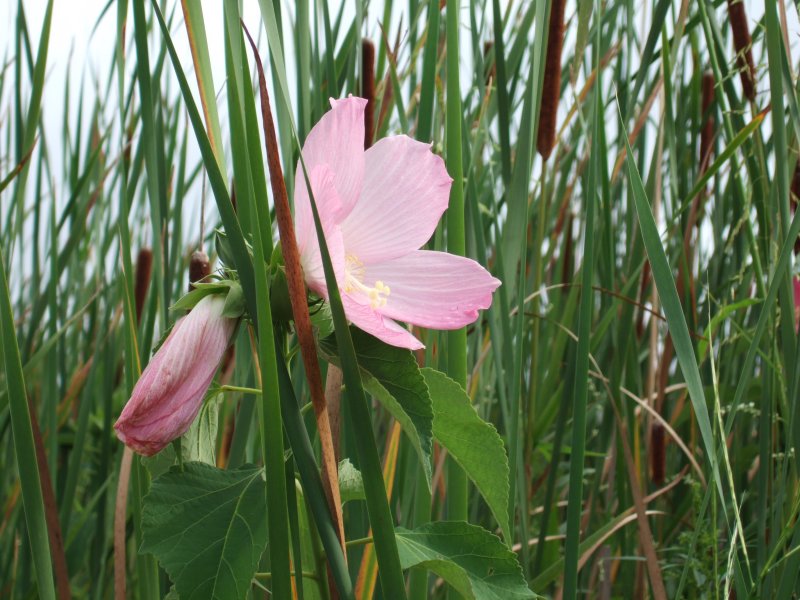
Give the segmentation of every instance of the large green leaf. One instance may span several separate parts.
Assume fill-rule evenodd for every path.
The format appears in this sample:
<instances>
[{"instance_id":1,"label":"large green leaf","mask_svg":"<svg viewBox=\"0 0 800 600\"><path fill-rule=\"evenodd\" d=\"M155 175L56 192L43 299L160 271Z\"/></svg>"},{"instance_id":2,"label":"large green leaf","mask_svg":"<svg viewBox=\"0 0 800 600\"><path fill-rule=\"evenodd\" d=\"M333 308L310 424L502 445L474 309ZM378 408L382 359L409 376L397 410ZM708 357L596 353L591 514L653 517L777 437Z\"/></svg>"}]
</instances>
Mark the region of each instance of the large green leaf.
<instances>
[{"instance_id":1,"label":"large green leaf","mask_svg":"<svg viewBox=\"0 0 800 600\"><path fill-rule=\"evenodd\" d=\"M427 386L414 357L411 351L389 345L355 327L351 327L350 330L362 375L363 388L379 401L400 424L418 455L423 466L429 486L431 477L431 453L434 415ZM335 337L329 336L320 342L320 349L326 357L338 363L338 356Z\"/></svg>"},{"instance_id":2,"label":"large green leaf","mask_svg":"<svg viewBox=\"0 0 800 600\"><path fill-rule=\"evenodd\" d=\"M425 524L412 531L397 527L396 534L397 543L403 570L414 567L429 569L443 578L464 597L471 600L509 600L535 597L534 593L528 588L515 555L498 537L480 527L459 521L440 521Z\"/></svg>"},{"instance_id":3,"label":"large green leaf","mask_svg":"<svg viewBox=\"0 0 800 600\"><path fill-rule=\"evenodd\" d=\"M431 368L422 368L421 372L427 382L434 411L433 433L436 439L458 463L477 487L500 525L507 540L511 539L510 535L508 513L509 477L509 467L504 445L494 426L482 419L476 412L463 388L444 374Z\"/></svg>"},{"instance_id":4,"label":"large green leaf","mask_svg":"<svg viewBox=\"0 0 800 600\"><path fill-rule=\"evenodd\" d=\"M173 581L181 600L202 599L217 599L225 600L245 597L266 544L266 506L262 469L248 465L232 471L221 470L203 463L185 463L183 471L176 467L154 481L149 494L145 497L142 517L143 541L140 552L154 554Z\"/></svg>"}]
</instances>

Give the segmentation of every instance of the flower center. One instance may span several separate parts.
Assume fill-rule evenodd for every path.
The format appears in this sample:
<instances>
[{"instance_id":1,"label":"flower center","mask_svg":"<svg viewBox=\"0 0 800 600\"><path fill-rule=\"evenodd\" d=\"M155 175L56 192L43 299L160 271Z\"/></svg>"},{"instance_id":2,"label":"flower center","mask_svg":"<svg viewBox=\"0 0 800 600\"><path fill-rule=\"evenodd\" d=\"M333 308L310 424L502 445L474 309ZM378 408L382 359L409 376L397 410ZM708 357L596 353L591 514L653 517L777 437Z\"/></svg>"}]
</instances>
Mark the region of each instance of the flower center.
<instances>
[{"instance_id":1,"label":"flower center","mask_svg":"<svg viewBox=\"0 0 800 600\"><path fill-rule=\"evenodd\" d=\"M346 256L345 269L345 279L344 292L351 293L358 291L363 293L369 298L371 307L375 309L385 306L391 289L380 280L376 280L372 287L364 284L363 281L365 271L363 263L353 255L349 254Z\"/></svg>"}]
</instances>

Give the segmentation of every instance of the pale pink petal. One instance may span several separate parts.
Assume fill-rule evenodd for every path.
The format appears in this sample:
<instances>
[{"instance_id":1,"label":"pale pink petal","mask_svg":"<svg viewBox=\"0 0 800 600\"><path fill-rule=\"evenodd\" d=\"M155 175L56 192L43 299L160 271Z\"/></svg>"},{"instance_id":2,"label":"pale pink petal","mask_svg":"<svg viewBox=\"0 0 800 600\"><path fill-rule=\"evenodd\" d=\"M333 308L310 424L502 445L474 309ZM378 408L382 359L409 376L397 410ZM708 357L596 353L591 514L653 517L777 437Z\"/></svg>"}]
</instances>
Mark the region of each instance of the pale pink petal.
<instances>
[{"instance_id":1,"label":"pale pink petal","mask_svg":"<svg viewBox=\"0 0 800 600\"><path fill-rule=\"evenodd\" d=\"M390 319L384 317L368 305L361 304L347 294L342 294L342 301L346 316L353 324L388 344L413 350L424 348L423 344L406 329Z\"/></svg>"},{"instance_id":2,"label":"pale pink petal","mask_svg":"<svg viewBox=\"0 0 800 600\"><path fill-rule=\"evenodd\" d=\"M218 295L204 297L187 316L177 322L170 334L148 364L134 388L132 395L114 426L120 439L137 452L144 455L153 455L187 430L199 411L206 391L212 380L235 327L236 319L221 317L225 299Z\"/></svg>"},{"instance_id":3,"label":"pale pink petal","mask_svg":"<svg viewBox=\"0 0 800 600\"><path fill-rule=\"evenodd\" d=\"M341 201L339 220L348 214L358 199L364 175L364 111L367 100L360 98L350 97L342 100L331 99L332 109L323 115L319 121L310 131L303 146L302 155L309 173L315 166L327 164L334 174L335 189ZM295 177L295 191L305 185L302 166L298 159Z\"/></svg>"},{"instance_id":4,"label":"pale pink petal","mask_svg":"<svg viewBox=\"0 0 800 600\"><path fill-rule=\"evenodd\" d=\"M342 233L336 221L336 214L341 206L334 184L335 175L327 165L318 165L309 172L309 179L333 266L338 281L343 281L345 257ZM306 183L302 178L302 185L295 190L295 227L299 251L305 279L308 287L327 299L324 271Z\"/></svg>"},{"instance_id":5,"label":"pale pink petal","mask_svg":"<svg viewBox=\"0 0 800 600\"><path fill-rule=\"evenodd\" d=\"M381 263L365 266L362 282L366 287L374 287L376 281L380 281L391 290L385 297L385 304L377 309L384 316L427 328L446 329L456 329L473 322L478 318L478 310L488 308L491 304L493 291L502 283L476 262L470 259L441 252L418 250L405 256Z\"/></svg>"},{"instance_id":6,"label":"pale pink petal","mask_svg":"<svg viewBox=\"0 0 800 600\"><path fill-rule=\"evenodd\" d=\"M432 152L430 146L401 135L381 139L367 151L363 188L358 202L341 225L348 251L365 264L383 261L401 256L419 248L429 240L448 205L452 180L447 173L443 160Z\"/></svg>"}]
</instances>

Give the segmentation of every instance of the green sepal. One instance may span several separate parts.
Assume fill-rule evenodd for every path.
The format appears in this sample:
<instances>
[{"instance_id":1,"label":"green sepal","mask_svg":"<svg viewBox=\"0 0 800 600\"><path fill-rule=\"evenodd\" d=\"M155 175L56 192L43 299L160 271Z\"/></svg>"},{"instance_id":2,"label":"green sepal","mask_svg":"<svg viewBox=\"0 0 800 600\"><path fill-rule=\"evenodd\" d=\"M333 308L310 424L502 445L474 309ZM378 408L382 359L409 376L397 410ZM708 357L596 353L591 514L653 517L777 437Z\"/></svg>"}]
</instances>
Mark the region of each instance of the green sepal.
<instances>
[{"instance_id":1,"label":"green sepal","mask_svg":"<svg viewBox=\"0 0 800 600\"><path fill-rule=\"evenodd\" d=\"M239 318L245 313L245 302L243 290L237 279L222 279L214 282L193 284L195 289L182 296L177 302L170 307L171 311L191 310L206 296L213 294L225 294L226 298L222 316L229 318Z\"/></svg>"},{"instance_id":2,"label":"green sepal","mask_svg":"<svg viewBox=\"0 0 800 600\"><path fill-rule=\"evenodd\" d=\"M278 322L283 321L287 322L293 320L293 315L287 281L284 268L271 266L272 273L270 284L270 302L273 320Z\"/></svg>"},{"instance_id":3,"label":"green sepal","mask_svg":"<svg viewBox=\"0 0 800 600\"><path fill-rule=\"evenodd\" d=\"M198 284L194 284L195 289L189 292L176 301L169 309L171 311L184 311L193 309L204 297L216 293L225 293L228 286L220 283L216 283Z\"/></svg>"},{"instance_id":4,"label":"green sepal","mask_svg":"<svg viewBox=\"0 0 800 600\"><path fill-rule=\"evenodd\" d=\"M224 231L217 229L215 233L215 244L217 255L222 263L227 266L232 266L236 264L233 255L230 244Z\"/></svg>"},{"instance_id":5,"label":"green sepal","mask_svg":"<svg viewBox=\"0 0 800 600\"><path fill-rule=\"evenodd\" d=\"M244 314L246 306L245 305L245 299L242 287L236 280L226 280L230 282L229 289L226 298L222 314L223 317L239 319Z\"/></svg>"}]
</instances>

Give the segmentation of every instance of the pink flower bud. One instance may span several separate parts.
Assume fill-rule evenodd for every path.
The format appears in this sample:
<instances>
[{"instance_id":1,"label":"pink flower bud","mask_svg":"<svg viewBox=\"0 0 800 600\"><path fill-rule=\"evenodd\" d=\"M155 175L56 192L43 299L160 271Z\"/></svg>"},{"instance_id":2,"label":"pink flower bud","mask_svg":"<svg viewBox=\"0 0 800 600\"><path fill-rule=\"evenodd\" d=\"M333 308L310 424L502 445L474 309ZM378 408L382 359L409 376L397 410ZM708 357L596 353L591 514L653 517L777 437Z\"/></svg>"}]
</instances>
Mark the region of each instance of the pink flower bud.
<instances>
[{"instance_id":1,"label":"pink flower bud","mask_svg":"<svg viewBox=\"0 0 800 600\"><path fill-rule=\"evenodd\" d=\"M199 412L203 398L217 370L221 359L230 342L237 320L222 316L225 299L220 295L210 295L203 298L186 317L178 320L167 338L148 364L134 388L132 395L114 426L119 439L138 453L147 456L155 454L186 431Z\"/></svg>"}]
</instances>

